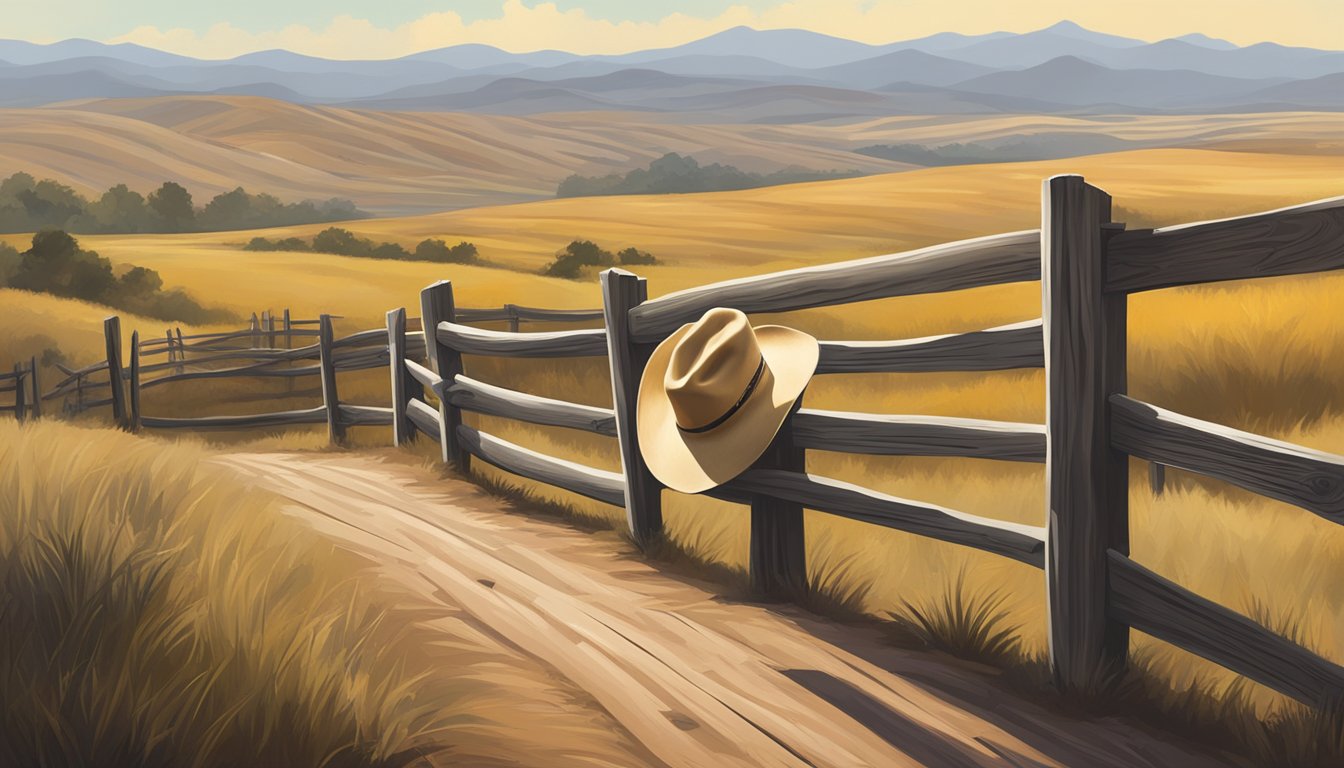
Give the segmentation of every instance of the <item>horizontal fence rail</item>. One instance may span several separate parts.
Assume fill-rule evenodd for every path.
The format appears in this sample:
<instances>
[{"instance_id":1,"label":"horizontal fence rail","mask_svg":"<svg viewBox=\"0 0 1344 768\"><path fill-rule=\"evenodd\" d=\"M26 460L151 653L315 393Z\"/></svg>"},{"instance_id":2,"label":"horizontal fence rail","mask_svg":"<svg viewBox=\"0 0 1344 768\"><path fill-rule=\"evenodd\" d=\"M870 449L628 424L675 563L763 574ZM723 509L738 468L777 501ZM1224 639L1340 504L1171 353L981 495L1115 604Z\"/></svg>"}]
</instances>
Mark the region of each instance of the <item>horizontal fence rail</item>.
<instances>
[{"instance_id":1,"label":"horizontal fence rail","mask_svg":"<svg viewBox=\"0 0 1344 768\"><path fill-rule=\"evenodd\" d=\"M518 333L491 331L453 323L439 323L437 333L438 341L462 354L509 357L542 357L549 358L606 356L605 332L601 329Z\"/></svg>"},{"instance_id":2,"label":"horizontal fence rail","mask_svg":"<svg viewBox=\"0 0 1344 768\"><path fill-rule=\"evenodd\" d=\"M984 371L1044 367L1044 356L1041 321L1037 319L980 331L894 341L821 341L817 374L896 372L929 372Z\"/></svg>"}]
</instances>

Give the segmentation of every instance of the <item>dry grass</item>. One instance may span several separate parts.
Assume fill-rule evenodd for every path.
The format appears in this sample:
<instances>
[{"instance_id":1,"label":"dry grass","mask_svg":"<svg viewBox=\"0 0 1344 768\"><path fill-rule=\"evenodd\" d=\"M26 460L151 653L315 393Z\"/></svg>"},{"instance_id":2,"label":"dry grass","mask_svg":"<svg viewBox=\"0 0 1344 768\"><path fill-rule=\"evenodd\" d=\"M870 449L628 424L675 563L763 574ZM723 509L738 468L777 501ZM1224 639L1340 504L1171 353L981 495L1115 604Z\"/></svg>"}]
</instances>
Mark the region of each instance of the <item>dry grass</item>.
<instances>
[{"instance_id":1,"label":"dry grass","mask_svg":"<svg viewBox=\"0 0 1344 768\"><path fill-rule=\"evenodd\" d=\"M394 766L431 756L432 764L509 765L545 763L556 749L568 749L574 765L630 764L621 735L541 670L442 608L432 609L370 562L330 543L287 515L281 500L246 486L224 469L207 465L205 449L50 423L22 427L0 422L0 697L0 763L8 765L234 766L239 765ZM528 714L528 731L516 728L519 712Z\"/></svg>"}]
</instances>

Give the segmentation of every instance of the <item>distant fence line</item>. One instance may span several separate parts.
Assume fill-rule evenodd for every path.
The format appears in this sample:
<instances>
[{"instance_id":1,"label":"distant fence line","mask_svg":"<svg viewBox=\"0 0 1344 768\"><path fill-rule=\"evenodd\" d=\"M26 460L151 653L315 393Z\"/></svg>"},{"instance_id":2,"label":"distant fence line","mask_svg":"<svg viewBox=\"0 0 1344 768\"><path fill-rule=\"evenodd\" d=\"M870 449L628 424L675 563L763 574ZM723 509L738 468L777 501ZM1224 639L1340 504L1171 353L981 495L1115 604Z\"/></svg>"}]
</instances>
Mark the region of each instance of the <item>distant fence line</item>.
<instances>
[{"instance_id":1,"label":"distant fence line","mask_svg":"<svg viewBox=\"0 0 1344 768\"><path fill-rule=\"evenodd\" d=\"M344 424L390 422L397 445L424 433L440 443L443 460L465 474L474 460L625 509L632 539L646 547L663 536L662 491L638 451L635 414L637 386L652 347L714 306L772 313L1025 281L1042 281L1042 318L986 330L914 339L875 341L821 340L818 374L885 372L980 371L1044 367L1048 383L1045 425L797 408L753 468L705 495L750 506L750 576L758 593L791 599L807 590L803 508L972 547L1044 569L1047 587L1049 655L1056 682L1064 689L1085 689L1126 665L1131 627L1184 648L1298 700L1323 708L1344 703L1344 669L1237 613L1159 576L1131 559L1129 544L1129 458L1212 476L1344 524L1344 458L1176 414L1127 396L1127 298L1131 293L1208 282L1344 269L1344 198L1220 221L1130 231L1111 221L1111 197L1079 176L1065 175L1043 184L1042 228L944 244L908 252L721 282L649 299L646 280L619 268L601 273L603 310L457 309L451 282L439 281L420 292L422 332L411 331L404 307L388 312L386 329L355 334L360 342L330 340L330 322L320 322L318 355L332 440L341 440ZM1048 506L1045 527L1009 523L894 496L806 471L808 449L862 454L961 457L1046 464ZM462 356L606 358L612 382L612 407L596 407L518 392L469 377ZM516 445L463 422L464 411L583 431L617 439L622 471L596 469ZM352 411L335 397L336 350L346 342L390 368L391 408ZM601 328L519 333L521 319L603 322ZM470 327L469 322L509 321L509 333ZM109 346L109 367L120 370L119 352ZM1163 470L1151 471L1156 491ZM108 376L115 392L123 377Z\"/></svg>"}]
</instances>

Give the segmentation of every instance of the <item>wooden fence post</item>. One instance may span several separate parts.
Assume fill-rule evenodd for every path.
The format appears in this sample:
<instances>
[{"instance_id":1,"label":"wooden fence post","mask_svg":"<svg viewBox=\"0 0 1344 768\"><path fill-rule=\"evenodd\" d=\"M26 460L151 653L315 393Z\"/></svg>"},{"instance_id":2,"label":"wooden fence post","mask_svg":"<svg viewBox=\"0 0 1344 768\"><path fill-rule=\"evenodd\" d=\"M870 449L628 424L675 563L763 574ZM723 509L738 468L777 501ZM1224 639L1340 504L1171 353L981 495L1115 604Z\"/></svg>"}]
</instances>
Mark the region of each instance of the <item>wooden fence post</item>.
<instances>
[{"instance_id":1,"label":"wooden fence post","mask_svg":"<svg viewBox=\"0 0 1344 768\"><path fill-rule=\"evenodd\" d=\"M31 397L32 395L31 412L31 417L35 419L41 418L42 398L42 394L40 385L37 358L34 356L30 358L29 370Z\"/></svg>"},{"instance_id":2,"label":"wooden fence post","mask_svg":"<svg viewBox=\"0 0 1344 768\"><path fill-rule=\"evenodd\" d=\"M123 429L127 423L125 391L123 378L121 333L119 316L112 316L105 319L104 326L106 356L114 422Z\"/></svg>"},{"instance_id":3,"label":"wooden fence post","mask_svg":"<svg viewBox=\"0 0 1344 768\"><path fill-rule=\"evenodd\" d=\"M462 355L458 352L438 342L436 330L440 323L455 321L455 305L451 281L439 281L423 289L421 293L421 312L424 329L427 356L436 373L442 378L445 389L452 386L457 375L463 372ZM456 430L462 421L460 409L452 405L444 398L440 398L440 417L443 431L441 443L443 461L452 465L459 473L466 474L469 469L470 455L461 444Z\"/></svg>"},{"instance_id":4,"label":"wooden fence post","mask_svg":"<svg viewBox=\"0 0 1344 768\"><path fill-rule=\"evenodd\" d=\"M1042 205L1042 280L1047 386L1047 441L1048 523L1046 561L1051 668L1057 684L1065 690L1088 690L1124 669L1129 627L1108 617L1108 549L1128 554L1128 457L1112 448L1107 405L1108 395L1126 392L1126 295L1104 293L1105 252L1112 201L1104 191L1087 184L1080 175L1055 176L1044 183Z\"/></svg>"},{"instance_id":5,"label":"wooden fence post","mask_svg":"<svg viewBox=\"0 0 1344 768\"><path fill-rule=\"evenodd\" d=\"M179 326L175 327L177 347L177 356L179 364L175 372L181 374L184 370L182 363L186 361L186 348L183 335Z\"/></svg>"},{"instance_id":6,"label":"wooden fence post","mask_svg":"<svg viewBox=\"0 0 1344 768\"><path fill-rule=\"evenodd\" d=\"M412 398L423 398L423 389L419 381L410 376L405 364L406 354L406 312L404 307L387 312L388 342L393 418L394 445L400 446L413 442L417 435L416 430L408 415L408 404Z\"/></svg>"},{"instance_id":7,"label":"wooden fence post","mask_svg":"<svg viewBox=\"0 0 1344 768\"><path fill-rule=\"evenodd\" d=\"M267 347L270 349L276 349L276 334L274 313L270 310L266 310L265 315L265 327L267 339Z\"/></svg>"},{"instance_id":8,"label":"wooden fence post","mask_svg":"<svg viewBox=\"0 0 1344 768\"><path fill-rule=\"evenodd\" d=\"M1156 496L1161 496L1165 493L1166 475L1166 465L1155 462L1149 462L1149 479L1151 492Z\"/></svg>"},{"instance_id":9,"label":"wooden fence post","mask_svg":"<svg viewBox=\"0 0 1344 768\"><path fill-rule=\"evenodd\" d=\"M661 504L661 485L649 471L639 450L635 413L639 383L651 349L649 345L637 345L632 341L628 311L647 300L647 281L627 271L612 267L600 275L614 409L625 484L625 504L630 535L641 549L658 540L663 536L663 520Z\"/></svg>"},{"instance_id":10,"label":"wooden fence post","mask_svg":"<svg viewBox=\"0 0 1344 768\"><path fill-rule=\"evenodd\" d=\"M334 445L342 445L345 441L345 427L341 419L338 396L333 344L334 340L331 318L329 314L321 314L319 325L319 352L323 401L326 408L330 442Z\"/></svg>"},{"instance_id":11,"label":"wooden fence post","mask_svg":"<svg viewBox=\"0 0 1344 768\"><path fill-rule=\"evenodd\" d=\"M21 363L15 363L13 370L14 378L14 382L15 402L14 409L16 421L21 422L25 421L26 391L25 372Z\"/></svg>"},{"instance_id":12,"label":"wooden fence post","mask_svg":"<svg viewBox=\"0 0 1344 768\"><path fill-rule=\"evenodd\" d=\"M285 349L292 349L292 324L290 310L288 307L283 310L283 331L285 339Z\"/></svg>"},{"instance_id":13,"label":"wooden fence post","mask_svg":"<svg viewBox=\"0 0 1344 768\"><path fill-rule=\"evenodd\" d=\"M513 304L506 304L504 308L508 314L509 324L509 330L515 334L520 331L520 319L518 313L517 306Z\"/></svg>"},{"instance_id":14,"label":"wooden fence post","mask_svg":"<svg viewBox=\"0 0 1344 768\"><path fill-rule=\"evenodd\" d=\"M802 597L807 590L804 514L802 504L758 495L751 500L751 521L749 555L749 572L752 590L757 594L774 599L796 599ZM805 450L793 445L791 415L777 434L775 439L753 468L805 472ZM800 397L794 413L802 402Z\"/></svg>"},{"instance_id":15,"label":"wooden fence post","mask_svg":"<svg viewBox=\"0 0 1344 768\"><path fill-rule=\"evenodd\" d=\"M129 409L127 423L127 429L131 432L138 432L141 425L140 398L140 355L139 336L138 331L133 331L130 344L129 375Z\"/></svg>"},{"instance_id":16,"label":"wooden fence post","mask_svg":"<svg viewBox=\"0 0 1344 768\"><path fill-rule=\"evenodd\" d=\"M249 329L251 332L251 348L255 349L260 346L260 326L257 314L253 312L250 319Z\"/></svg>"}]
</instances>

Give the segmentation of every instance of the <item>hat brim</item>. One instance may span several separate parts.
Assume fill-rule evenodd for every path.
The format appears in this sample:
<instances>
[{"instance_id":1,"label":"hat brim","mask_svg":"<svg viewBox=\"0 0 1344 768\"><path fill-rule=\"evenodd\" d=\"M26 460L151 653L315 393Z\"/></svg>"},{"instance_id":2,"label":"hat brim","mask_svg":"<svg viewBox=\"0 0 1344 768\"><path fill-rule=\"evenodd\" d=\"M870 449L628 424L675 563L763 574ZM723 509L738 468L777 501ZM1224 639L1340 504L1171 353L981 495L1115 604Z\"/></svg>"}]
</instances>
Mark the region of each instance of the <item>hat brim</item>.
<instances>
[{"instance_id":1,"label":"hat brim","mask_svg":"<svg viewBox=\"0 0 1344 768\"><path fill-rule=\"evenodd\" d=\"M760 457L774 438L815 371L819 356L818 341L805 333L782 326L767 325L754 327L756 338L771 375L725 423L706 433L687 433L679 428L663 383L675 345L692 327L687 324L663 341L651 355L641 379L637 404L637 431L640 450L650 471L664 486L686 493L697 493L713 488L739 475Z\"/></svg>"}]
</instances>

